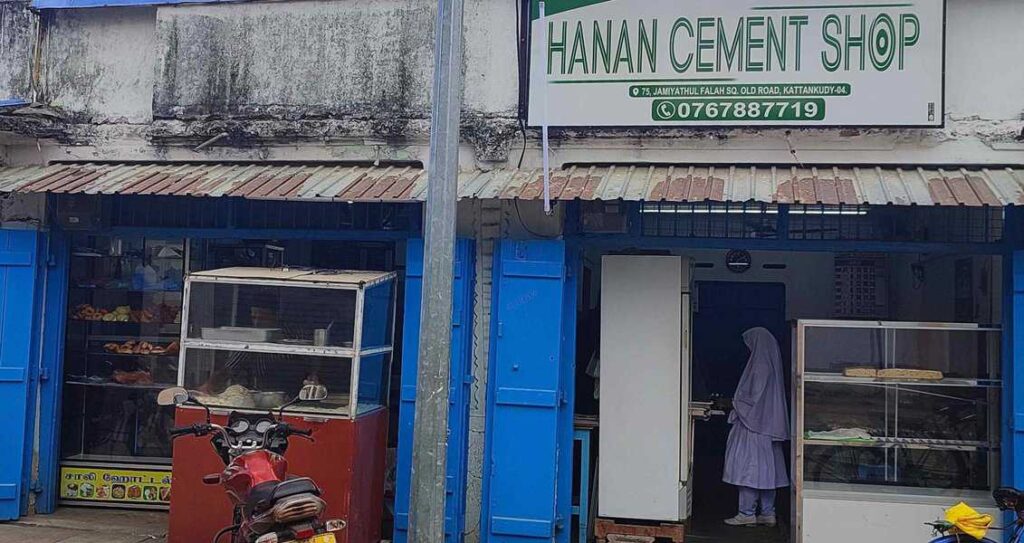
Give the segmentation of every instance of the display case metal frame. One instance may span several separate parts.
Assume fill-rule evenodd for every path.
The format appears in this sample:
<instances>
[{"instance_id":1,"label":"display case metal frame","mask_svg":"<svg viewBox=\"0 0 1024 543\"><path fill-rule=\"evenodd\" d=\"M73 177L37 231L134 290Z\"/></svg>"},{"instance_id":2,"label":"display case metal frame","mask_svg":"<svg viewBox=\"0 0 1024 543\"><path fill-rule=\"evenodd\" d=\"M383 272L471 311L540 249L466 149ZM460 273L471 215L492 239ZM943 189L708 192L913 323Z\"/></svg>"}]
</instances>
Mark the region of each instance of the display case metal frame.
<instances>
[{"instance_id":1,"label":"display case metal frame","mask_svg":"<svg viewBox=\"0 0 1024 543\"><path fill-rule=\"evenodd\" d=\"M807 319L792 321L792 355L791 420L792 434L791 446L793 541L803 543L803 514L805 493L804 468L804 447L821 445L899 449L952 450L961 451L985 450L989 457L988 468L990 485L994 487L999 481L999 455L1000 433L998 418L1000 411L998 400L993 404L986 422L988 441L968 441L889 437L868 441L846 442L821 441L805 438L805 387L807 383L824 383L887 387L911 386L915 387L934 386L982 388L988 390L989 396L998 395L1002 385L1001 379L982 379L946 378L936 381L905 379L879 379L867 377L847 377L843 375L823 372L807 372L806 367L807 328L873 329L886 331L887 342L890 333L899 330L923 330L1003 333L1001 328L970 323L915 322L901 321ZM871 501L908 501L912 503L944 503L951 499L950 489L917 487L882 486L866 484L820 483L820 491L831 496L848 495L872 496ZM1000 372L1000 362L987 360L989 377ZM984 499L987 494L968 490L957 490L956 495L975 494ZM882 360L888 362L887 356Z\"/></svg>"},{"instance_id":2,"label":"display case metal frame","mask_svg":"<svg viewBox=\"0 0 1024 543\"><path fill-rule=\"evenodd\" d=\"M354 419L360 415L358 403L360 363L363 357L394 352L395 305L397 298L397 288L392 288L390 302L392 309L390 316L391 341L388 345L365 349L361 348L366 290L388 283L395 283L398 273L298 268L225 268L191 273L186 276L184 288L178 375L178 386L185 386L186 356L190 349L215 350L339 358L351 359L349 399L348 408L334 412L296 413L305 416L319 418L341 418ZM204 283L277 287L282 288L313 288L355 291L356 295L352 347L315 346L200 339L188 337L192 284ZM214 411L262 412L266 410L210 405ZM372 410L387 408L391 386L385 386L380 406ZM390 375L394 356L389 359L383 375ZM294 272L293 277L284 277L282 272Z\"/></svg>"},{"instance_id":3,"label":"display case metal frame","mask_svg":"<svg viewBox=\"0 0 1024 543\"><path fill-rule=\"evenodd\" d=\"M181 256L176 258L160 257L171 260L181 260L181 274L188 274L190 244L187 238L174 236L124 235L106 233L86 236L90 238L109 238L110 246L105 248L90 243L75 243L67 249L68 272L66 288L68 295L62 307L64 326L61 338L64 362L61 371L63 401L68 401L69 387L82 390L81 414L87 412L88 395L93 391L116 391L138 393L152 393L167 384L128 385L109 381L93 381L70 379L67 373L67 358L70 352L69 329L71 321L88 329L77 339L81 346L77 353L84 357L130 357L167 356L178 360L179 354L163 355L124 354L92 351L87 347L90 342L121 342L127 339L154 342L172 341L179 336L183 313L176 322L149 323L74 319L71 315L72 303L71 292L90 293L89 304L96 303L96 296L102 293L119 292L127 296L139 296L143 306L147 296L159 298L161 303L168 303L168 298L184 298L180 288L138 288L130 285L116 286L97 285L86 286L72 280L74 262L86 262L96 259L113 259L151 261L144 256L150 242L168 246L181 245ZM58 475L63 468L162 472L170 469L172 457L83 453L66 455L67 435L61 435L56 467ZM106 502L89 499L68 498L60 494L59 484L55 502L64 505L79 505L92 507L151 510L167 510L167 505L124 500ZM121 248L127 240L135 242L143 248L136 255L118 248L118 254L110 254L114 241ZM78 423L79 448L83 449L89 421L84 415ZM123 326L139 326L139 334L114 333ZM140 426L138 410L132 423L133 434L137 434ZM69 424L62 413L62 424ZM82 237L76 237L74 242L83 242ZM144 336L142 328L152 333ZM102 333L95 330L100 325Z\"/></svg>"}]
</instances>

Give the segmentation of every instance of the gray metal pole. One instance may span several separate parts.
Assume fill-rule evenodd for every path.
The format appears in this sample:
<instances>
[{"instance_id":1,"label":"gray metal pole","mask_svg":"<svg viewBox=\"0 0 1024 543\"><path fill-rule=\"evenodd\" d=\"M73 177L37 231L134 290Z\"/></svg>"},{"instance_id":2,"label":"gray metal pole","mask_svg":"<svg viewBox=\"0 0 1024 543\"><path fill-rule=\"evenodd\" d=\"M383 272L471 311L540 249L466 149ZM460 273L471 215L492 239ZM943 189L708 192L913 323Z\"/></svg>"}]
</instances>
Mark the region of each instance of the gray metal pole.
<instances>
[{"instance_id":1,"label":"gray metal pole","mask_svg":"<svg viewBox=\"0 0 1024 543\"><path fill-rule=\"evenodd\" d=\"M463 85L462 63L463 51L463 0L439 0L436 29L432 116L428 173L428 190L424 219L425 241L423 289L413 443L409 530L412 543L438 543L444 541L446 462L452 310L457 187L459 168L458 152Z\"/></svg>"}]
</instances>

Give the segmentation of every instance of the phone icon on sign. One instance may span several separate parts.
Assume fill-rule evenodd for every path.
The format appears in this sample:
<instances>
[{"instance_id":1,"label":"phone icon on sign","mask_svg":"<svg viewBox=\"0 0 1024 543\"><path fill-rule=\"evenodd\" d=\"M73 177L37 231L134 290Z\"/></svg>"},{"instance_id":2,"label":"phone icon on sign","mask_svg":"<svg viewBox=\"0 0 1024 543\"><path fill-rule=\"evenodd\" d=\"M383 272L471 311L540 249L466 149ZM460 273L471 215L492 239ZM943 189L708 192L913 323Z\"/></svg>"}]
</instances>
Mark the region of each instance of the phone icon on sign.
<instances>
[{"instance_id":1,"label":"phone icon on sign","mask_svg":"<svg viewBox=\"0 0 1024 543\"><path fill-rule=\"evenodd\" d=\"M671 120L675 114L675 108L672 103L666 101L662 101L656 105L655 110L659 120Z\"/></svg>"}]
</instances>

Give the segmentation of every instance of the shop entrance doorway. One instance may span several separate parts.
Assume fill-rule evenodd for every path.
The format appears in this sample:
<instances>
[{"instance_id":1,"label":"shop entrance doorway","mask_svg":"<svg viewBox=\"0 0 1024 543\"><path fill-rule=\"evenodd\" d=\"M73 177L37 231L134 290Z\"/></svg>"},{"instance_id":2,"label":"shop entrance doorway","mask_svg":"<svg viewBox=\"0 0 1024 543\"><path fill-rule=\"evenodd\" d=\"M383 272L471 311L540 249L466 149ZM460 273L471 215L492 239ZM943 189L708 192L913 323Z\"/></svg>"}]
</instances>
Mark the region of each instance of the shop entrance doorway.
<instances>
[{"instance_id":1,"label":"shop entrance doorway","mask_svg":"<svg viewBox=\"0 0 1024 543\"><path fill-rule=\"evenodd\" d=\"M732 398L750 354L742 339L743 332L754 327L766 327L779 341L787 384L789 377L789 335L786 320L786 285L781 283L716 281L697 281L693 287L697 295L694 300L693 333L692 382L691 397L693 401L708 401L718 398ZM722 482L726 442L730 427L725 417L717 416L707 421L696 422L694 429L694 465L702 467L693 471L693 529L696 533L719 534L725 531L721 520L736 514L737 492L735 487ZM777 500L779 520L784 522L788 517L788 492L783 489L779 492Z\"/></svg>"},{"instance_id":2,"label":"shop entrance doorway","mask_svg":"<svg viewBox=\"0 0 1024 543\"><path fill-rule=\"evenodd\" d=\"M998 440L997 414L1000 403L996 386L976 387L969 381L941 387L942 391L902 384L846 382L843 370L849 366L889 367L895 364L940 371L951 380L998 374L998 369L977 370L977 364L996 364L990 356L979 358L972 343L960 344L951 340L910 339L900 331L904 351L882 357L877 338L895 337L895 332L874 332L875 343L865 340L849 348L827 338L808 345L821 377L838 381L812 385L818 396L794 398L792 387L797 345L790 328L795 320L861 323L894 322L913 330L921 323L962 323L963 328L998 326L1002 308L1002 262L993 256L940 253L845 253L822 251L752 251L750 267L739 274L727 265L729 253L723 249L680 249L616 251L596 248L583 252L577 335L576 429L598 442L587 463L577 460L576 469L594 474L601 465L642 472L654 463L635 461L636 454L618 462L594 451L603 439L648 446L653 439L679 435L692 460L680 480L687 484L685 511L679 518L695 542L783 542L833 532L828 520L815 525L812 519L829 519L832 513L803 517L802 524L791 525L793 512L847 507L829 494L794 494L785 488L776 494L778 528L731 528L721 522L737 513L737 489L721 482L724 454L730 427L723 415L701 420L708 399L732 398L749 356L741 334L758 325L769 330L779 342L788 407L804 406L804 430L861 429L882 439L895 439L895 387L899 385L899 438L957 441L901 457L900 471L885 467L897 461L867 447L822 441L809 444L799 429L793 436L803 454L803 467L794 470L789 441L783 447L790 480L807 482L815 491L836 488L855 496L867 519L892 500L873 501L883 485L899 485L907 495L955 490L984 492L998 480L998 456L984 448ZM682 278L683 333L676 336L655 325L678 316L666 309L672 288L634 308L624 296L638 296L636 288L653 289L652 265L637 266L639 280L612 282L605 278L622 274L606 265L608 256L646 258L678 257L691 275ZM661 367L654 363L653 346L681 342L684 400L690 403L693 434L685 434L667 417L668 407L631 416L632 426L615 425L616 417L647 403L652 394L668 395L659 385L673 376L636 383ZM590 477L592 519L642 523L649 519L641 515L613 515L600 495L601 485L611 486L605 476ZM935 425L938 414L968 404L978 413L958 424ZM922 517L910 531L934 515L934 505L900 497ZM628 357L604 347L628 342L637 354ZM676 474L672 462L661 462L659 468L666 478ZM966 442L979 443L978 449L947 451ZM629 435L635 427L647 433L639 438ZM910 462L927 469L906 470ZM665 316L649 323L652 312ZM977 503L988 503L982 493Z\"/></svg>"}]
</instances>

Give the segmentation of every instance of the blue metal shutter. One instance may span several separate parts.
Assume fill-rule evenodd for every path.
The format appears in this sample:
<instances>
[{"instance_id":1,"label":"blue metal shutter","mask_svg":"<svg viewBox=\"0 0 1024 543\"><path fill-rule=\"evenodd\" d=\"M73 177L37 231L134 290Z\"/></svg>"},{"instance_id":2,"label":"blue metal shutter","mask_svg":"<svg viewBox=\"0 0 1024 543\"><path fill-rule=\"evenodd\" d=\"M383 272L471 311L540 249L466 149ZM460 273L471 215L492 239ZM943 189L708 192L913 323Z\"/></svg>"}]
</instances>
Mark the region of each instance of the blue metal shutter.
<instances>
[{"instance_id":1,"label":"blue metal shutter","mask_svg":"<svg viewBox=\"0 0 1024 543\"><path fill-rule=\"evenodd\" d=\"M40 343L39 407L38 434L36 438L36 448L38 455L37 493L34 508L36 514L47 514L55 511L59 492L60 429L63 383L63 372L64 336L69 282L68 275L71 241L68 234L51 230L47 235L47 252L38 259L46 258L46 268L40 281L39 311L41 324L39 333L44 340Z\"/></svg>"},{"instance_id":2,"label":"blue metal shutter","mask_svg":"<svg viewBox=\"0 0 1024 543\"><path fill-rule=\"evenodd\" d=\"M488 441L485 465L484 516L486 542L567 541L568 501L569 466L559 467L571 461L572 431L571 383L572 349L567 347L574 318L574 280L569 271L565 243L559 240L519 241L506 240L501 243L496 257L492 349L488 390Z\"/></svg>"},{"instance_id":3,"label":"blue metal shutter","mask_svg":"<svg viewBox=\"0 0 1024 543\"><path fill-rule=\"evenodd\" d=\"M1003 327L1002 345L1003 349L1002 369L1003 389L1003 415L1004 419L1001 451L1002 484L1017 488L1024 488L1024 365L1015 363L1024 354L1024 251L1016 250L1004 258Z\"/></svg>"},{"instance_id":4,"label":"blue metal shutter","mask_svg":"<svg viewBox=\"0 0 1024 543\"><path fill-rule=\"evenodd\" d=\"M37 277L36 262L39 249L39 236L36 231L20 230L0 230L0 411L3 415L0 430L0 520L13 520L20 516L26 503L29 464L25 461L31 454L30 444L27 438L30 427L28 408L32 391L29 386L35 342L35 300Z\"/></svg>"},{"instance_id":5,"label":"blue metal shutter","mask_svg":"<svg viewBox=\"0 0 1024 543\"><path fill-rule=\"evenodd\" d=\"M472 382L472 301L474 261L472 240L459 239L456 245L453 303L450 403L447 463L445 541L449 543L461 543L465 522L465 484L466 480L469 403L469 388ZM396 480L394 542L401 543L408 541L408 522L417 367L423 266L423 239L411 239L407 245L403 345Z\"/></svg>"}]
</instances>

